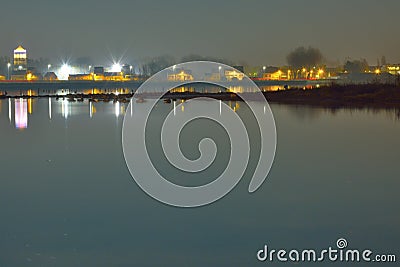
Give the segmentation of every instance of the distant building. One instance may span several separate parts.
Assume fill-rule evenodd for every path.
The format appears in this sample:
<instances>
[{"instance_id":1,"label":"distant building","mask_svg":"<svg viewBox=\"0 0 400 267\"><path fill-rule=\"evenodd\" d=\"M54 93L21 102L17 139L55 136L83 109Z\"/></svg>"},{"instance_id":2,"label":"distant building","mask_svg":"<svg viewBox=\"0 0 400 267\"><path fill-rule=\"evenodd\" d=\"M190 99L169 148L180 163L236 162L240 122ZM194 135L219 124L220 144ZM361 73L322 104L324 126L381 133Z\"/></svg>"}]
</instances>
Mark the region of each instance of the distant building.
<instances>
[{"instance_id":1,"label":"distant building","mask_svg":"<svg viewBox=\"0 0 400 267\"><path fill-rule=\"evenodd\" d=\"M244 76L245 75L241 72L237 70L233 69L225 69L224 73L227 81L240 80L240 81L243 80Z\"/></svg>"},{"instance_id":2,"label":"distant building","mask_svg":"<svg viewBox=\"0 0 400 267\"><path fill-rule=\"evenodd\" d=\"M14 71L26 71L27 69L27 51L21 45L14 49L13 60L14 58Z\"/></svg>"},{"instance_id":3,"label":"distant building","mask_svg":"<svg viewBox=\"0 0 400 267\"><path fill-rule=\"evenodd\" d=\"M282 79L282 71L278 70L270 72L264 72L262 78L262 79L267 80L278 80Z\"/></svg>"},{"instance_id":4,"label":"distant building","mask_svg":"<svg viewBox=\"0 0 400 267\"><path fill-rule=\"evenodd\" d=\"M92 73L97 74L104 74L104 67L94 67L94 72Z\"/></svg>"},{"instance_id":5,"label":"distant building","mask_svg":"<svg viewBox=\"0 0 400 267\"><path fill-rule=\"evenodd\" d=\"M29 71L14 71L11 76L11 80L16 81L35 81L43 79L41 75L36 73L33 71L27 70Z\"/></svg>"},{"instance_id":6,"label":"distant building","mask_svg":"<svg viewBox=\"0 0 400 267\"><path fill-rule=\"evenodd\" d=\"M168 75L167 77L168 81L191 81L194 79L192 73L191 75L191 71L186 70L186 71L183 69L179 70L172 71L174 72L169 74Z\"/></svg>"},{"instance_id":7,"label":"distant building","mask_svg":"<svg viewBox=\"0 0 400 267\"><path fill-rule=\"evenodd\" d=\"M124 80L123 73L121 72L106 72L105 71L103 80L108 81L122 81Z\"/></svg>"},{"instance_id":8,"label":"distant building","mask_svg":"<svg viewBox=\"0 0 400 267\"><path fill-rule=\"evenodd\" d=\"M400 75L400 64L389 64L382 66L382 72L386 72L391 74L394 75Z\"/></svg>"},{"instance_id":9,"label":"distant building","mask_svg":"<svg viewBox=\"0 0 400 267\"><path fill-rule=\"evenodd\" d=\"M93 76L93 80L97 81L101 81L104 80L104 67L94 67Z\"/></svg>"},{"instance_id":10,"label":"distant building","mask_svg":"<svg viewBox=\"0 0 400 267\"><path fill-rule=\"evenodd\" d=\"M125 65L122 66L121 71L123 74L124 78L127 78L127 75L129 78L132 74L133 68L133 66L125 64Z\"/></svg>"},{"instance_id":11,"label":"distant building","mask_svg":"<svg viewBox=\"0 0 400 267\"><path fill-rule=\"evenodd\" d=\"M57 81L58 79L57 75L53 72L48 72L44 75L43 80L48 81Z\"/></svg>"},{"instance_id":12,"label":"distant building","mask_svg":"<svg viewBox=\"0 0 400 267\"><path fill-rule=\"evenodd\" d=\"M92 74L71 74L68 76L68 80L93 80L93 78Z\"/></svg>"},{"instance_id":13,"label":"distant building","mask_svg":"<svg viewBox=\"0 0 400 267\"><path fill-rule=\"evenodd\" d=\"M11 76L11 80L18 81L26 80L26 75L27 75L26 71L21 70L17 70L13 72Z\"/></svg>"}]
</instances>

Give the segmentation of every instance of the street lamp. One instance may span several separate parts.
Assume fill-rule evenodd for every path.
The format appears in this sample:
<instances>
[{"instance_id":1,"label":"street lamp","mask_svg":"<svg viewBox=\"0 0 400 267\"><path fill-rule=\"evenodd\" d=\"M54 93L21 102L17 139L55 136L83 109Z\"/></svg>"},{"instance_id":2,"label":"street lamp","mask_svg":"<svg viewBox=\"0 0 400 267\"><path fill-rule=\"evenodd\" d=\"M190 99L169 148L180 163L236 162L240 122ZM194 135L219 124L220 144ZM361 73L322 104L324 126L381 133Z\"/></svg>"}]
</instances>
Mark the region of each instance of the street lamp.
<instances>
[{"instance_id":1,"label":"street lamp","mask_svg":"<svg viewBox=\"0 0 400 267\"><path fill-rule=\"evenodd\" d=\"M91 71L92 66L90 65L88 66L89 74Z\"/></svg>"},{"instance_id":2,"label":"street lamp","mask_svg":"<svg viewBox=\"0 0 400 267\"><path fill-rule=\"evenodd\" d=\"M263 66L263 70L265 73L266 67L266 66Z\"/></svg>"},{"instance_id":3,"label":"street lamp","mask_svg":"<svg viewBox=\"0 0 400 267\"><path fill-rule=\"evenodd\" d=\"M130 74L132 74L133 67L134 66L130 65Z\"/></svg>"},{"instance_id":4,"label":"street lamp","mask_svg":"<svg viewBox=\"0 0 400 267\"><path fill-rule=\"evenodd\" d=\"M47 68L48 66L48 73L51 67L51 64L48 64Z\"/></svg>"},{"instance_id":5,"label":"street lamp","mask_svg":"<svg viewBox=\"0 0 400 267\"><path fill-rule=\"evenodd\" d=\"M8 62L7 64L8 74L8 80L10 80L10 69L11 63Z\"/></svg>"}]
</instances>

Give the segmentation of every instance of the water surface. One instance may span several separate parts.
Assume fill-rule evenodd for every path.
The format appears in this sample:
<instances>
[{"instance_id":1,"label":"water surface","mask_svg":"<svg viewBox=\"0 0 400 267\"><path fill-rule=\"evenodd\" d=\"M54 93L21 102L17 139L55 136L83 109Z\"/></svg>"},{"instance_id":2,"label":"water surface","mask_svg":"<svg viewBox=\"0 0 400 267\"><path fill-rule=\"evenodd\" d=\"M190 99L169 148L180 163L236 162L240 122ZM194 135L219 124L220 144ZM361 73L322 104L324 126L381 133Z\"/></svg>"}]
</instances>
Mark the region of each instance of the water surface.
<instances>
[{"instance_id":1,"label":"water surface","mask_svg":"<svg viewBox=\"0 0 400 267\"><path fill-rule=\"evenodd\" d=\"M202 208L188 209L176 208L164 205L149 197L135 184L128 171L123 158L121 140L122 119L127 109L126 104L57 101L53 99L42 98L29 100L15 99L0 99L0 137L1 143L0 164L0 266L261 266L271 264L257 262L256 253L265 243L275 248L323 248L334 245L338 238L343 237L347 239L351 247L372 249L378 252L399 253L400 232L399 197L398 193L400 172L398 167L400 140L400 124L394 111L328 110L317 108L282 105L271 105L277 125L278 141L275 163L264 185L254 195L247 192L250 175L246 175L235 189L220 201ZM213 135L225 145L224 133L215 126L204 127L200 122L185 133L184 141L190 148L192 139L198 140L205 135ZM226 159L221 155L218 165L203 176L186 182L190 184L202 183L218 174ZM160 103L153 117L160 119L172 108L173 104ZM228 104L244 117L248 116L245 104L233 102ZM184 184L187 177L178 177Z\"/></svg>"}]
</instances>

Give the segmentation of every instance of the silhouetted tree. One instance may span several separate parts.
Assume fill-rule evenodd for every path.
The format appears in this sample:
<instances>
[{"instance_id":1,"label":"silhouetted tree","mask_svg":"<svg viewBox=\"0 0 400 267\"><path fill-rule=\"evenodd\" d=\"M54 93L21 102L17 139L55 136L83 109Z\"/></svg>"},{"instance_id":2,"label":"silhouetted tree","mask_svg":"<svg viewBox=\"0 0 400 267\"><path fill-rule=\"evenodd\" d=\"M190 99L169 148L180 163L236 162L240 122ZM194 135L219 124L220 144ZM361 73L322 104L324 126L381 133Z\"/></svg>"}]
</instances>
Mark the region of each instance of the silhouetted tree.
<instances>
[{"instance_id":1,"label":"silhouetted tree","mask_svg":"<svg viewBox=\"0 0 400 267\"><path fill-rule=\"evenodd\" d=\"M387 57L383 56L381 58L381 65L386 65L387 63L386 58Z\"/></svg>"},{"instance_id":2,"label":"silhouetted tree","mask_svg":"<svg viewBox=\"0 0 400 267\"><path fill-rule=\"evenodd\" d=\"M47 67L49 63L49 60L44 58L34 59L32 59L28 58L28 68L32 68L36 70L38 72L43 72L47 71Z\"/></svg>"},{"instance_id":3,"label":"silhouetted tree","mask_svg":"<svg viewBox=\"0 0 400 267\"><path fill-rule=\"evenodd\" d=\"M345 63L344 68L344 70L350 73L359 73L367 71L369 68L368 62L364 59L360 59L362 60L355 60L351 61L349 60Z\"/></svg>"},{"instance_id":4,"label":"silhouetted tree","mask_svg":"<svg viewBox=\"0 0 400 267\"><path fill-rule=\"evenodd\" d=\"M322 54L318 48L316 48L311 47L306 48L302 46L297 48L291 52L287 55L287 61L289 65L295 68L299 68L306 67L310 68L318 65L322 62L323 58Z\"/></svg>"},{"instance_id":5,"label":"silhouetted tree","mask_svg":"<svg viewBox=\"0 0 400 267\"><path fill-rule=\"evenodd\" d=\"M11 62L9 57L0 57L0 75L2 75L6 76L8 71L7 66L8 63L12 63L11 64L13 63ZM10 71L12 70L10 67Z\"/></svg>"},{"instance_id":6,"label":"silhouetted tree","mask_svg":"<svg viewBox=\"0 0 400 267\"><path fill-rule=\"evenodd\" d=\"M151 59L144 63L141 68L142 70L142 74L150 76L162 70L163 69L175 64L176 62L174 58L171 56L166 55L162 56L159 56Z\"/></svg>"},{"instance_id":7,"label":"silhouetted tree","mask_svg":"<svg viewBox=\"0 0 400 267\"><path fill-rule=\"evenodd\" d=\"M92 65L93 65L93 60L89 57L79 57L75 59L72 63L74 65L80 67L86 67Z\"/></svg>"},{"instance_id":8,"label":"silhouetted tree","mask_svg":"<svg viewBox=\"0 0 400 267\"><path fill-rule=\"evenodd\" d=\"M206 57L194 54L192 54L182 57L180 62L198 61L210 61L222 63L228 65L235 65L233 62L227 59L208 56L206 56Z\"/></svg>"}]
</instances>

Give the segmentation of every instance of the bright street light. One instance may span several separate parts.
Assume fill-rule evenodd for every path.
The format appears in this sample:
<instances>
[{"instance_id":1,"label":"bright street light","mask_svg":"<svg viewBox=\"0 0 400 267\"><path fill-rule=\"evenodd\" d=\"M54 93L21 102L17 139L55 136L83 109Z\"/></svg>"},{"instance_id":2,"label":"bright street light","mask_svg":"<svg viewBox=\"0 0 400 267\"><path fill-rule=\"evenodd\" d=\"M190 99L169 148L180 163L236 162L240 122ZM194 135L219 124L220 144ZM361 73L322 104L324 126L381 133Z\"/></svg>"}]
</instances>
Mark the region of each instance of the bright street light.
<instances>
[{"instance_id":1,"label":"bright street light","mask_svg":"<svg viewBox=\"0 0 400 267\"><path fill-rule=\"evenodd\" d=\"M121 72L122 66L118 63L114 63L111 68L111 72Z\"/></svg>"},{"instance_id":2,"label":"bright street light","mask_svg":"<svg viewBox=\"0 0 400 267\"><path fill-rule=\"evenodd\" d=\"M69 74L73 73L72 72L72 67L67 64L63 64L59 70L59 75L58 75L60 80L68 80Z\"/></svg>"}]
</instances>

